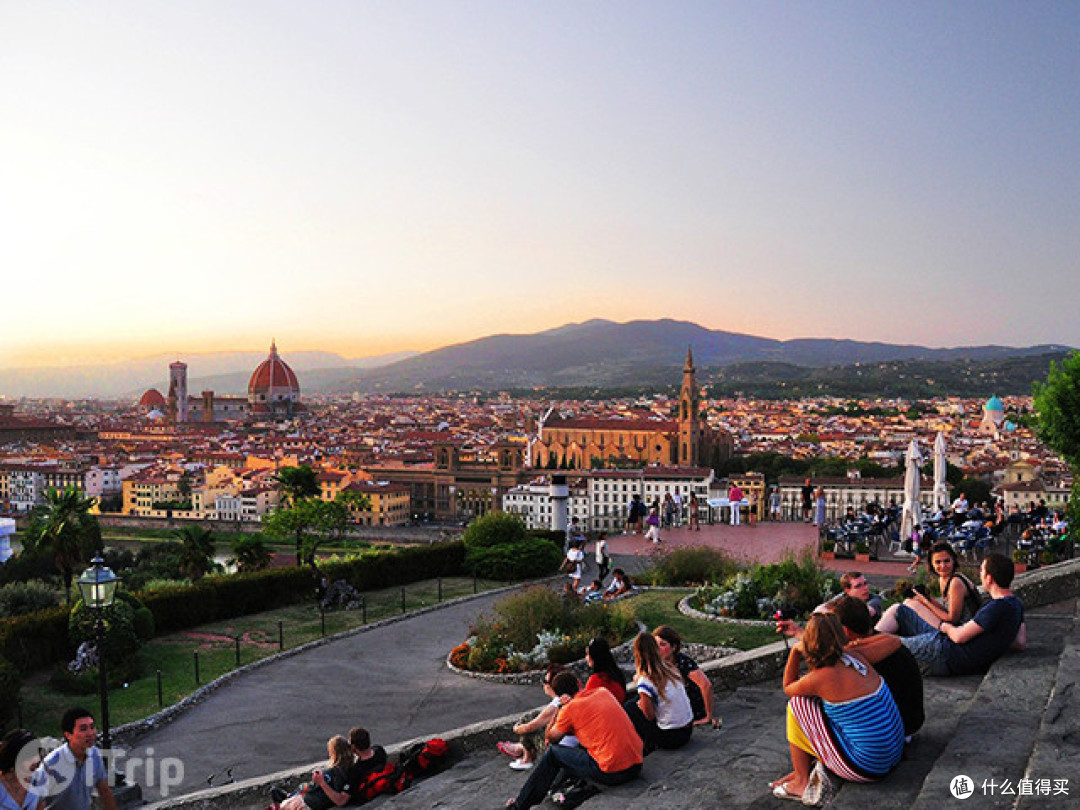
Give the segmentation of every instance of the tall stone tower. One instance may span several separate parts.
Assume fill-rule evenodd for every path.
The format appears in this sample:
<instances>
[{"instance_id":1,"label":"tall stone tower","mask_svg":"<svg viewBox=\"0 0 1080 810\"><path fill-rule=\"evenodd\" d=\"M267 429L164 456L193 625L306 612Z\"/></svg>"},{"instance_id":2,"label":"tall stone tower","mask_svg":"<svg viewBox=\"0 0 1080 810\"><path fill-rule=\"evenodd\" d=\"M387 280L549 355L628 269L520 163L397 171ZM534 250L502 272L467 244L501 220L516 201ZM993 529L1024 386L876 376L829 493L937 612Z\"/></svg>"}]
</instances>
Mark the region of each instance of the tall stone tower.
<instances>
[{"instance_id":1,"label":"tall stone tower","mask_svg":"<svg viewBox=\"0 0 1080 810\"><path fill-rule=\"evenodd\" d=\"M678 431L679 435L678 462L680 466L699 466L701 462L700 453L700 432L699 427L700 393L696 381L696 372L693 361L692 348L688 347L686 361L683 371L683 380L679 400Z\"/></svg>"},{"instance_id":2,"label":"tall stone tower","mask_svg":"<svg viewBox=\"0 0 1080 810\"><path fill-rule=\"evenodd\" d=\"M170 382L167 400L168 414L171 420L176 423L186 422L188 418L187 365L179 360L170 365Z\"/></svg>"}]
</instances>

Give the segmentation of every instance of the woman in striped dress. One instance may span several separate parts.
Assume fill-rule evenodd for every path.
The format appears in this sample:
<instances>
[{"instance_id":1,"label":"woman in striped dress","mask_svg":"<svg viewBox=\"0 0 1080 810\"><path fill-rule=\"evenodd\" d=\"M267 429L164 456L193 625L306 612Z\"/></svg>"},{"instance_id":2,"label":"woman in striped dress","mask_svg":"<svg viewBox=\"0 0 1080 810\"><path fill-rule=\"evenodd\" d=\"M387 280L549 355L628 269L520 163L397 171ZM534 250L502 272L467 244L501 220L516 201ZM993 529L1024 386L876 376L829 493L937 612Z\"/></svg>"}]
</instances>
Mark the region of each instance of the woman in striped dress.
<instances>
[{"instance_id":1,"label":"woman in striped dress","mask_svg":"<svg viewBox=\"0 0 1080 810\"><path fill-rule=\"evenodd\" d=\"M901 718L888 688L867 661L855 651L845 652L846 638L839 620L829 612L811 616L800 643L791 648L784 675L784 692L790 697L787 714L787 731L793 771L770 784L778 798L801 799L816 759L834 774L849 781L868 782L885 777L900 760L905 740ZM800 664L805 657L808 672L800 678Z\"/></svg>"}]
</instances>

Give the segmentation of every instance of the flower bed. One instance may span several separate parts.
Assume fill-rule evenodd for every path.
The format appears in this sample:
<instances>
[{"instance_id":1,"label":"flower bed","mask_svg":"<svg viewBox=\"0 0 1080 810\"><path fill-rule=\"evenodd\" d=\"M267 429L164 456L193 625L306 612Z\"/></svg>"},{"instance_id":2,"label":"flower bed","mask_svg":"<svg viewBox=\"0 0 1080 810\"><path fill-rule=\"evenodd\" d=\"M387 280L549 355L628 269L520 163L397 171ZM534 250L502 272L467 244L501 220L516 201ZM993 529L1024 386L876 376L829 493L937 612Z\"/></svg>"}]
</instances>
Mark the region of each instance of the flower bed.
<instances>
[{"instance_id":1,"label":"flower bed","mask_svg":"<svg viewBox=\"0 0 1080 810\"><path fill-rule=\"evenodd\" d=\"M544 586L530 588L499 601L493 607L494 617L480 616L470 630L470 637L452 649L447 658L448 665L457 670L501 676L537 672L551 662L569 664L583 658L585 645L594 637L605 637L614 648L638 631L631 612L622 605L600 604L585 605L573 600L568 600Z\"/></svg>"},{"instance_id":2,"label":"flower bed","mask_svg":"<svg viewBox=\"0 0 1080 810\"><path fill-rule=\"evenodd\" d=\"M778 564L752 567L718 584L708 584L699 588L686 604L709 618L760 621L772 620L778 611L789 617L805 617L818 605L840 592L839 582L834 575L817 567L813 559L808 557L799 562L788 560Z\"/></svg>"}]
</instances>

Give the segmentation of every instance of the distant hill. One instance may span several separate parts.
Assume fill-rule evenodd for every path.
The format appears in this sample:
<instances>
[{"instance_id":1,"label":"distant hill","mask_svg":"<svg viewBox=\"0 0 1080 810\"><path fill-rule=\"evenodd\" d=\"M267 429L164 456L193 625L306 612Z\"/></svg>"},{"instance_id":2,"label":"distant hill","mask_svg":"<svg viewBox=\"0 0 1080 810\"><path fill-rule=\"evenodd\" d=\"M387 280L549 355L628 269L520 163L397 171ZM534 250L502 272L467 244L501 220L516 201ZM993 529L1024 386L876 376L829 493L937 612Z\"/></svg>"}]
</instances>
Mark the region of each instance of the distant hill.
<instances>
[{"instance_id":1,"label":"distant hill","mask_svg":"<svg viewBox=\"0 0 1080 810\"><path fill-rule=\"evenodd\" d=\"M167 394L169 364L180 358L188 364L188 393L211 390L223 395L245 393L251 373L267 356L267 352L215 352L178 356L164 353L119 363L57 367L0 369L0 394L8 397L107 398L137 397L152 386ZM355 376L358 371L397 361L416 353L402 352L365 358L347 359L337 354L319 351L283 352L281 357L299 374L302 390L315 390Z\"/></svg>"},{"instance_id":2,"label":"distant hill","mask_svg":"<svg viewBox=\"0 0 1080 810\"><path fill-rule=\"evenodd\" d=\"M848 398L927 398L938 396L986 397L991 394L1008 395L1031 394L1032 382L1045 380L1051 362L1063 360L1068 351L1054 351L1041 354L1023 355L984 360L959 359L925 360L899 360L813 368L765 361L740 363L709 371L702 379L711 396L729 396L737 394L758 398L793 398L827 395Z\"/></svg>"},{"instance_id":3,"label":"distant hill","mask_svg":"<svg viewBox=\"0 0 1080 810\"><path fill-rule=\"evenodd\" d=\"M822 339L777 340L705 328L689 322L668 320L622 322L593 320L528 335L496 335L431 351L357 375L330 390L403 392L504 389L523 390L538 387L575 389L592 388L664 387L678 384L688 345L703 379L758 390L752 383L774 383L766 389L779 391L798 381L799 389L818 394L846 378L852 391L861 377L880 385L887 375L871 375L864 369L840 370L855 364L922 363L909 373L939 379L944 394L946 380L956 381L964 364L981 364L990 371L1006 359L1031 358L1018 366L1039 379L1045 376L1048 358L1062 356L1069 350L1063 346L1008 347L986 346L936 349L920 346ZM1010 388L993 389L1002 394L1031 389L1020 370L1008 375ZM952 372L933 373L939 363L958 364ZM733 376L721 370L734 366Z\"/></svg>"},{"instance_id":4,"label":"distant hill","mask_svg":"<svg viewBox=\"0 0 1080 810\"><path fill-rule=\"evenodd\" d=\"M700 379L715 393L738 391L757 396L793 396L832 393L842 396L870 396L946 394L969 395L1028 393L1032 381L1045 378L1050 360L1064 356L1071 349L1057 344L1028 347L982 346L936 349L920 346L824 339L779 340L706 328L690 322L667 319L620 323L597 319L531 334L490 336L419 354L406 353L359 359L319 351L281 354L299 376L302 393L405 392L559 389L582 391L659 390L678 385L688 346L692 348ZM171 355L162 354L124 363L68 368L0 369L0 394L10 397L134 397L153 386L166 393ZM267 355L258 351L188 355L189 393L211 390L223 395L244 393L251 373Z\"/></svg>"}]
</instances>

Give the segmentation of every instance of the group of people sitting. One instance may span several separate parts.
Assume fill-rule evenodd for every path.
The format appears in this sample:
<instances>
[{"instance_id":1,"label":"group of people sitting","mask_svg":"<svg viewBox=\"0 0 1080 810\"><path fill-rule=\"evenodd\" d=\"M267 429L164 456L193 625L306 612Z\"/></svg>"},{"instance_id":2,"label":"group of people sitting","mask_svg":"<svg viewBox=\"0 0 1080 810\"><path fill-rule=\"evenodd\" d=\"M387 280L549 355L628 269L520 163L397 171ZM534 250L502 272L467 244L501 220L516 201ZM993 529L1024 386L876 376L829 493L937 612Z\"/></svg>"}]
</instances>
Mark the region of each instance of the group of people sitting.
<instances>
[{"instance_id":1,"label":"group of people sitting","mask_svg":"<svg viewBox=\"0 0 1080 810\"><path fill-rule=\"evenodd\" d=\"M848 781L867 782L883 779L899 762L906 744L924 723L923 677L981 673L1008 650L1027 646L1023 606L1010 589L1015 569L1011 560L1001 554L989 553L979 567L979 584L991 597L984 602L976 583L960 572L959 556L947 542L933 545L925 563L937 582L940 599L923 588L908 589L902 602L883 610L861 572L849 572L840 579L845 593L818 608L803 628L789 619L777 619L777 631L794 640L783 675L783 689L789 699L786 724L792 770L768 785L776 798L813 801L827 786L830 773ZM552 664L543 682L549 701L542 711L514 726L521 741L498 744L515 769L532 771L518 795L505 805L523 810L541 802L550 790L555 803L574 807L602 786L620 784L638 776L645 756L654 749L678 749L690 741L694 725L718 725L713 716L711 683L697 665L681 651L681 639L671 627L659 627L651 634L640 634L633 643L635 671L630 689L605 640L593 639L585 655L592 674L584 685L567 668ZM581 782L558 790L559 773Z\"/></svg>"},{"instance_id":2,"label":"group of people sitting","mask_svg":"<svg viewBox=\"0 0 1080 810\"><path fill-rule=\"evenodd\" d=\"M271 792L272 803L266 810L328 810L333 807L362 803L361 790L370 775L382 771L387 765L387 755L382 746L372 746L369 731L355 726L348 733L348 737L337 735L330 738L327 745L329 759L325 768L314 769L310 782L303 783L298 790L290 794L281 788L274 788Z\"/></svg>"},{"instance_id":3,"label":"group of people sitting","mask_svg":"<svg viewBox=\"0 0 1080 810\"><path fill-rule=\"evenodd\" d=\"M611 578L607 585L603 584L610 566L610 557L607 551L606 535L602 532L597 538L595 548L595 559L598 575L586 585L581 584L586 569L585 538L568 532L566 552L560 570L566 572L569 580L564 587L564 593L569 598L581 598L588 602L617 598L636 589L632 580L622 568L615 568L611 573Z\"/></svg>"},{"instance_id":4,"label":"group of people sitting","mask_svg":"<svg viewBox=\"0 0 1080 810\"><path fill-rule=\"evenodd\" d=\"M598 791L597 785L618 785L638 776L645 756L655 749L679 749L690 740L694 725L720 727L713 715L712 685L695 661L681 650L682 639L672 627L660 626L651 633L640 633L633 642L635 673L630 687L606 640L596 637L587 646L585 659L591 673L584 686L571 670L555 663L546 670L542 688L550 700L537 715L524 718L513 728L520 741L498 743L499 750L512 757L511 768L532 771L517 797L505 802L510 810L524 810L541 802L551 790L553 802L573 808Z\"/></svg>"},{"instance_id":5,"label":"group of people sitting","mask_svg":"<svg viewBox=\"0 0 1080 810\"><path fill-rule=\"evenodd\" d=\"M960 572L957 554L948 543L939 543L931 549L927 566L938 579L940 600L923 589L909 589L904 600L874 618L869 600L845 586L846 593L818 608L803 629L789 620L778 620L777 631L799 640L791 649L783 677L784 692L789 698L786 730L793 770L769 784L776 798L800 800L818 798L830 772L848 781L869 782L884 778L899 762L905 745L924 723L922 676L968 675L984 671L1008 649L1025 649L1026 635L1022 604L1010 590L1015 566L1006 556L990 553L981 563L979 577L990 598L984 605L974 583ZM865 583L865 578L855 572L847 578Z\"/></svg>"}]
</instances>

